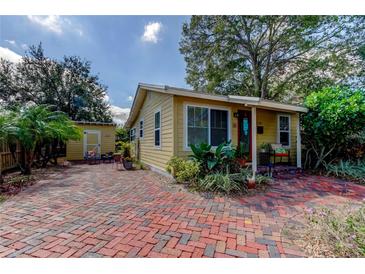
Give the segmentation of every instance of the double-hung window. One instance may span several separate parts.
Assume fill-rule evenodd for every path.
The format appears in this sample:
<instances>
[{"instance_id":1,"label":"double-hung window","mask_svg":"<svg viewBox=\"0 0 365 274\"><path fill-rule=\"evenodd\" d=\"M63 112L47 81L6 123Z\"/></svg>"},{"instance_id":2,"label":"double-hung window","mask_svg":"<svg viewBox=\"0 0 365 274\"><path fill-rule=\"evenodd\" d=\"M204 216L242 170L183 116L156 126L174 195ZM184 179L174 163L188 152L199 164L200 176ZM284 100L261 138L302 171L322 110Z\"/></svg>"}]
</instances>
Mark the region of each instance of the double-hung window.
<instances>
[{"instance_id":1,"label":"double-hung window","mask_svg":"<svg viewBox=\"0 0 365 274\"><path fill-rule=\"evenodd\" d=\"M278 115L278 143L282 144L284 146L289 147L290 145L290 116L288 115Z\"/></svg>"},{"instance_id":2,"label":"double-hung window","mask_svg":"<svg viewBox=\"0 0 365 274\"><path fill-rule=\"evenodd\" d=\"M155 147L160 147L161 145L161 112L159 109L154 115L154 143Z\"/></svg>"},{"instance_id":3,"label":"double-hung window","mask_svg":"<svg viewBox=\"0 0 365 274\"><path fill-rule=\"evenodd\" d=\"M136 136L136 129L134 128L133 127L130 131L130 141L134 141Z\"/></svg>"},{"instance_id":4,"label":"double-hung window","mask_svg":"<svg viewBox=\"0 0 365 274\"><path fill-rule=\"evenodd\" d=\"M213 146L217 146L220 144L229 140L229 114L228 110L217 109L213 108L197 106L192 106L188 105L186 111L186 144L187 148L191 143L197 145L201 143L205 143L209 144Z\"/></svg>"},{"instance_id":5,"label":"double-hung window","mask_svg":"<svg viewBox=\"0 0 365 274\"><path fill-rule=\"evenodd\" d=\"M144 137L144 121L142 118L139 123L139 137L142 138Z\"/></svg>"}]
</instances>

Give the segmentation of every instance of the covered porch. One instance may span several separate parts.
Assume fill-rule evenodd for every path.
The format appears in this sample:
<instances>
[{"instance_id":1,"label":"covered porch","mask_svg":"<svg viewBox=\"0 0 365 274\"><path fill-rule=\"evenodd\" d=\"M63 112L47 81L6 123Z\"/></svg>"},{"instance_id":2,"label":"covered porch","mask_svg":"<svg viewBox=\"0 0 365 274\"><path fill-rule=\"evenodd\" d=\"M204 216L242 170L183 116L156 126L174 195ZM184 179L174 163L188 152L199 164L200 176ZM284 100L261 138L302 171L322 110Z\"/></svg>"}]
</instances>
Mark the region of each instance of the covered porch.
<instances>
[{"instance_id":1,"label":"covered porch","mask_svg":"<svg viewBox=\"0 0 365 274\"><path fill-rule=\"evenodd\" d=\"M237 134L237 145L243 145L248 156L247 165L252 168L254 174L259 173L290 173L294 174L301 170L302 166L301 139L299 113L304 109L296 109L297 106L276 103L273 107L267 106L263 107L250 104L243 104L242 108L238 107L233 113L233 119L232 123L233 129ZM277 150L281 150L280 154Z\"/></svg>"}]
</instances>

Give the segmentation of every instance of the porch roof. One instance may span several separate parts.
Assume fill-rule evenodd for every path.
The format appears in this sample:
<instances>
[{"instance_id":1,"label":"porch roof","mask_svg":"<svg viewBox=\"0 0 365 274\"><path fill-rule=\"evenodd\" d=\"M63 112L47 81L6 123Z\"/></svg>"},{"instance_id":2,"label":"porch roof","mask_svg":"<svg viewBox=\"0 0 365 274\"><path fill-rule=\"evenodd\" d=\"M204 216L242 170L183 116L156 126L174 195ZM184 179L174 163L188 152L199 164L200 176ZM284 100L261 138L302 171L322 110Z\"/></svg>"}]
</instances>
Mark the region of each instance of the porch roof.
<instances>
[{"instance_id":1,"label":"porch roof","mask_svg":"<svg viewBox=\"0 0 365 274\"><path fill-rule=\"evenodd\" d=\"M263 108L276 110L290 112L305 112L309 111L305 107L298 105L281 103L270 100L262 99L258 97L243 96L233 95L214 95L206 93L188 89L173 87L165 85L158 85L142 83L139 83L137 89L132 106L129 116L125 124L127 128L131 127L132 123L137 117L145 96L148 90L168 94L196 98L218 101L234 103L238 104L242 104L246 106L255 106L259 108Z\"/></svg>"}]
</instances>

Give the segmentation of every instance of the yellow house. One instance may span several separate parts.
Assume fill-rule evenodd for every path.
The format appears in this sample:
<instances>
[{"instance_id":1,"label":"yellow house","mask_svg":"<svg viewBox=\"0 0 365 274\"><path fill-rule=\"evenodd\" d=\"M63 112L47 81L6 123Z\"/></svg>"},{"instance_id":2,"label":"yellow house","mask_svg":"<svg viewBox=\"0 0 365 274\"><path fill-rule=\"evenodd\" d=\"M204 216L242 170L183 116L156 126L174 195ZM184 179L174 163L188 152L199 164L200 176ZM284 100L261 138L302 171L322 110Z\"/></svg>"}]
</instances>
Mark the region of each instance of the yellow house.
<instances>
[{"instance_id":1,"label":"yellow house","mask_svg":"<svg viewBox=\"0 0 365 274\"><path fill-rule=\"evenodd\" d=\"M229 96L207 94L185 89L165 86L146 84L139 84L128 119L125 126L131 130L131 140L136 141L136 155L139 160L157 171L164 171L167 163L172 156L186 157L192 153L189 144L196 144L204 142L210 144L214 147L225 141L231 140L233 145L240 143L245 144L253 170L257 172L259 148L262 143L279 144L290 151L290 162L301 168L301 141L299 119L299 113L308 111L305 107L280 103L255 97L228 95Z\"/></svg>"},{"instance_id":2,"label":"yellow house","mask_svg":"<svg viewBox=\"0 0 365 274\"><path fill-rule=\"evenodd\" d=\"M115 151L115 133L116 125L112 123L90 122L76 121L76 124L81 128L82 132L82 136L80 140L76 141L69 141L66 145L66 160L83 160L86 152L91 150L95 150L98 155L104 154Z\"/></svg>"}]
</instances>

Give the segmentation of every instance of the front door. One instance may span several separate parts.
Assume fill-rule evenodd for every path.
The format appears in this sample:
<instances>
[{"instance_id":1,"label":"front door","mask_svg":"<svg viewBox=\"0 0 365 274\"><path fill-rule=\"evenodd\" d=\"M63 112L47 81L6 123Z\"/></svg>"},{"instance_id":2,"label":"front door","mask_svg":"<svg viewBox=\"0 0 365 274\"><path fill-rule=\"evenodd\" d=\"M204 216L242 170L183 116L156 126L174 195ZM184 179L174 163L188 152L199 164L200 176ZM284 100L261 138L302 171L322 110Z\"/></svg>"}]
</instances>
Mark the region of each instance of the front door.
<instances>
[{"instance_id":1,"label":"front door","mask_svg":"<svg viewBox=\"0 0 365 274\"><path fill-rule=\"evenodd\" d=\"M94 151L96 154L100 155L100 143L101 139L100 136L100 131L98 130L84 130L84 155L86 155L86 153L90 151Z\"/></svg>"},{"instance_id":2,"label":"front door","mask_svg":"<svg viewBox=\"0 0 365 274\"><path fill-rule=\"evenodd\" d=\"M249 160L251 160L251 112L241 110L237 112L239 113L238 117L238 142L242 144L244 153Z\"/></svg>"}]
</instances>

